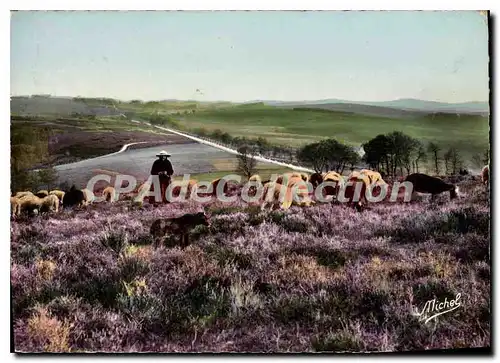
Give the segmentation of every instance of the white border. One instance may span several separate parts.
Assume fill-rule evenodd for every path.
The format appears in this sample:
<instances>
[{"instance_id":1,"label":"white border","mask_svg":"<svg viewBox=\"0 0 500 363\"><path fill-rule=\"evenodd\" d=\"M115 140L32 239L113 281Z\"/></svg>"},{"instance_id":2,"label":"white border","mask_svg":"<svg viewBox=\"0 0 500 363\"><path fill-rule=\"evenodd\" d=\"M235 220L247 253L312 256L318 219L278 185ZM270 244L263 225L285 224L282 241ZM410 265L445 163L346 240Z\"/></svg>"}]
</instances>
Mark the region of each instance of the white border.
<instances>
[{"instance_id":1,"label":"white border","mask_svg":"<svg viewBox=\"0 0 500 363\"><path fill-rule=\"evenodd\" d=\"M10 131L8 127L9 113L10 80L6 78L10 71L8 54L10 50L10 15L7 9L26 10L146 10L176 9L189 10L292 10L412 10L472 10L489 9L495 15L497 6L492 0L478 0L471 2L453 0L445 1L430 0L410 1L372 1L368 0L360 1L351 0L331 1L272 1L268 0L258 1L253 0L225 1L182 0L178 1L132 1L128 0L112 1L95 0L77 1L58 0L34 1L18 0L3 2L2 5L7 3L6 10L1 12L1 24L0 33L2 37L4 50L2 54L2 89L5 93L1 100L2 110L4 116L2 124L5 131L0 133L1 140L0 144L2 149L0 155L4 171L9 170L10 140ZM0 180L6 206L1 210L0 222L4 225L1 229L4 252L1 256L4 260L1 265L5 272L10 264L10 246L8 242L10 238L10 226L7 221L10 213L6 203L10 180L4 177ZM1 324L3 335L1 340L3 356L9 361L14 359L13 355L7 353L10 349L10 325L9 298L5 296L0 301L2 307ZM493 187L497 190L496 181L500 173L500 162L495 156L493 168ZM10 283L10 268L1 281L2 285L2 291L8 292ZM106 357L89 357L82 358L100 362ZM498 244L492 241L496 258L499 250ZM304 358L309 359L310 355L305 357L290 357L291 359ZM498 268L495 268L495 281L498 274ZM494 295L497 304L499 295ZM497 338L494 343L498 342L498 334L494 334ZM493 152L498 155L496 146ZM498 197L494 204L497 208ZM346 359L337 356L335 359ZM405 357L394 357L401 360ZM498 66L496 58L494 64ZM69 356L61 359L67 360ZM176 357L167 357L171 359Z\"/></svg>"}]
</instances>

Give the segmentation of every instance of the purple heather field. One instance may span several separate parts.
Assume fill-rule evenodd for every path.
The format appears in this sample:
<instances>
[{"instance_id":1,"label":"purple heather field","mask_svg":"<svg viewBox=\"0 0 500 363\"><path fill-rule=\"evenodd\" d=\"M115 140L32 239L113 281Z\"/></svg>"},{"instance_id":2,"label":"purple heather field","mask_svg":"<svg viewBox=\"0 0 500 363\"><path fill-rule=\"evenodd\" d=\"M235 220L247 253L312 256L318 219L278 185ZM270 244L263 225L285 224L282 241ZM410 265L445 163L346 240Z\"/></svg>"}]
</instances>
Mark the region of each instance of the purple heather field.
<instances>
[{"instance_id":1,"label":"purple heather field","mask_svg":"<svg viewBox=\"0 0 500 363\"><path fill-rule=\"evenodd\" d=\"M259 206L247 205L240 201L229 204L214 200L203 205L192 202L173 203L155 208L146 204L141 208L124 199L112 204L105 202L52 214L21 218L11 221L11 277L15 350L26 352L316 352L404 351L490 346L490 198L488 188L472 177L464 177L458 184L465 197L451 201L445 193L433 202L426 199L410 203L374 203L361 212L342 204L321 204L311 207L293 207L285 211L261 212ZM153 250L149 229L155 220L204 210L210 218L210 226L198 226L190 232L190 245L184 249L164 246ZM422 310L428 300L453 300L459 293L461 306L426 323L415 314L415 309Z\"/></svg>"}]
</instances>

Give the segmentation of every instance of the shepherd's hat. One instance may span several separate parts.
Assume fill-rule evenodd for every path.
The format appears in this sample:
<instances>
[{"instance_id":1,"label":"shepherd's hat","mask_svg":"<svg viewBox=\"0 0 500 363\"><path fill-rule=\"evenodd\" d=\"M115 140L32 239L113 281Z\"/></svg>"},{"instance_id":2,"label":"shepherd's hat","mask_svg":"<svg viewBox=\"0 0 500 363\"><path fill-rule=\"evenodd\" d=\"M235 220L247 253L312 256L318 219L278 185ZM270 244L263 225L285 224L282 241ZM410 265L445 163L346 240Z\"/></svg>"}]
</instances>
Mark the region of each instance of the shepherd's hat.
<instances>
[{"instance_id":1,"label":"shepherd's hat","mask_svg":"<svg viewBox=\"0 0 500 363\"><path fill-rule=\"evenodd\" d=\"M164 150L160 151L156 156L158 157L163 156L169 157L172 155L168 153Z\"/></svg>"}]
</instances>

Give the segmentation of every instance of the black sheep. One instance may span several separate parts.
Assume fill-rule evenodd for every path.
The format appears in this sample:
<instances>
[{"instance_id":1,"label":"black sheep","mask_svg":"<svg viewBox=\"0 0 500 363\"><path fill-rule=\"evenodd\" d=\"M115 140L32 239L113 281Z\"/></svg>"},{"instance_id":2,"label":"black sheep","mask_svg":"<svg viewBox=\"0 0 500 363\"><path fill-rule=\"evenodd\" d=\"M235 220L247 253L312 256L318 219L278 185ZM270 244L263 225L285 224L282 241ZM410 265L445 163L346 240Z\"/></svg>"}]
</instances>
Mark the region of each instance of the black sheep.
<instances>
[{"instance_id":1,"label":"black sheep","mask_svg":"<svg viewBox=\"0 0 500 363\"><path fill-rule=\"evenodd\" d=\"M74 185L73 185L70 190L70 191L66 192L63 198L63 207L70 207L75 205L79 206L82 205L85 200L85 196L83 191L81 190L76 189Z\"/></svg>"},{"instance_id":2,"label":"black sheep","mask_svg":"<svg viewBox=\"0 0 500 363\"><path fill-rule=\"evenodd\" d=\"M450 193L450 199L453 199L457 197L457 188L455 185L447 183L439 178L420 173L415 173L407 176L405 181L412 183L413 187L413 192L432 194L432 199L438 194L449 191Z\"/></svg>"}]
</instances>

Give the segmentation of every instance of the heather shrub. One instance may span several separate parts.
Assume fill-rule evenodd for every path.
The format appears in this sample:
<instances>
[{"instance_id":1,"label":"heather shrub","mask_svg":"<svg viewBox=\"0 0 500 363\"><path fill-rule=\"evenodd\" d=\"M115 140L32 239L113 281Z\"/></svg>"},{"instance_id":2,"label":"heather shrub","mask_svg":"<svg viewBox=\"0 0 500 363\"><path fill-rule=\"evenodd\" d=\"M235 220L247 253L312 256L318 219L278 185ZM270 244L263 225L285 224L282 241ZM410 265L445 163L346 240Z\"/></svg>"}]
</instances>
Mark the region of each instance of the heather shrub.
<instances>
[{"instance_id":1,"label":"heather shrub","mask_svg":"<svg viewBox=\"0 0 500 363\"><path fill-rule=\"evenodd\" d=\"M306 233L310 230L312 230L312 227L309 221L305 220L303 216L295 215L291 214L282 219L279 224L282 226L285 231L289 232L293 232Z\"/></svg>"},{"instance_id":2,"label":"heather shrub","mask_svg":"<svg viewBox=\"0 0 500 363\"><path fill-rule=\"evenodd\" d=\"M290 253L295 253L307 256L311 256L315 258L318 264L324 266L333 268L337 268L343 266L352 256L353 258L353 253L349 251L337 250L330 250L319 247L299 247L290 249Z\"/></svg>"},{"instance_id":3,"label":"heather shrub","mask_svg":"<svg viewBox=\"0 0 500 363\"><path fill-rule=\"evenodd\" d=\"M150 262L136 256L126 256L121 258L118 264L118 268L120 269L119 275L120 274L122 280L126 282L130 282L136 278L144 276L150 272Z\"/></svg>"},{"instance_id":4,"label":"heather shrub","mask_svg":"<svg viewBox=\"0 0 500 363\"><path fill-rule=\"evenodd\" d=\"M132 239L130 239L130 244L141 246L151 245L153 242L153 238L149 233L147 234L140 235Z\"/></svg>"},{"instance_id":5,"label":"heather shrub","mask_svg":"<svg viewBox=\"0 0 500 363\"><path fill-rule=\"evenodd\" d=\"M286 213L279 211L273 211L268 214L268 220L276 224L280 224L285 217L286 215Z\"/></svg>"},{"instance_id":6,"label":"heather shrub","mask_svg":"<svg viewBox=\"0 0 500 363\"><path fill-rule=\"evenodd\" d=\"M218 246L208 246L205 249L206 253L215 260L220 267L227 265L233 265L240 269L247 269L251 268L254 262L255 262L250 254L240 253L231 248L224 247Z\"/></svg>"},{"instance_id":7,"label":"heather shrub","mask_svg":"<svg viewBox=\"0 0 500 363\"><path fill-rule=\"evenodd\" d=\"M120 231L108 231L103 233L100 239L100 243L104 246L110 249L116 253L116 254L120 254L125 248L128 244L128 235L124 231L118 230Z\"/></svg>"},{"instance_id":8,"label":"heather shrub","mask_svg":"<svg viewBox=\"0 0 500 363\"><path fill-rule=\"evenodd\" d=\"M22 330L26 338L19 342L19 349L24 351L33 352L70 352L69 340L69 336L71 328L69 323L65 320L61 321L54 317L47 311L46 307L38 305L34 309L32 316L28 320L26 325L18 323L17 330Z\"/></svg>"},{"instance_id":9,"label":"heather shrub","mask_svg":"<svg viewBox=\"0 0 500 363\"><path fill-rule=\"evenodd\" d=\"M422 213L405 218L399 221L394 228L385 228L379 229L375 234L379 236L391 236L396 242L405 243L411 243L422 242L434 236L441 236L448 233L458 233L462 234L474 232L486 235L489 235L489 215L485 212L479 211L472 207L445 212L436 211Z\"/></svg>"},{"instance_id":10,"label":"heather shrub","mask_svg":"<svg viewBox=\"0 0 500 363\"><path fill-rule=\"evenodd\" d=\"M361 337L351 330L347 329L343 329L335 332L330 332L326 334L320 334L312 339L311 343L314 350L318 352L358 352L362 350L364 345L361 339Z\"/></svg>"},{"instance_id":11,"label":"heather shrub","mask_svg":"<svg viewBox=\"0 0 500 363\"><path fill-rule=\"evenodd\" d=\"M224 215L228 215L234 213L241 212L242 208L238 206L222 206L220 207L214 207L209 209L209 212L211 216Z\"/></svg>"},{"instance_id":12,"label":"heather shrub","mask_svg":"<svg viewBox=\"0 0 500 363\"><path fill-rule=\"evenodd\" d=\"M229 215L217 215L211 219L210 232L214 234L226 234L230 235L237 234L241 234L244 232L244 228L246 224L247 218L247 214L240 212Z\"/></svg>"}]
</instances>

